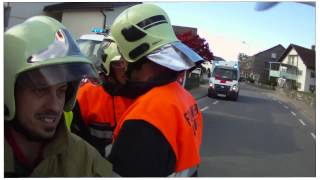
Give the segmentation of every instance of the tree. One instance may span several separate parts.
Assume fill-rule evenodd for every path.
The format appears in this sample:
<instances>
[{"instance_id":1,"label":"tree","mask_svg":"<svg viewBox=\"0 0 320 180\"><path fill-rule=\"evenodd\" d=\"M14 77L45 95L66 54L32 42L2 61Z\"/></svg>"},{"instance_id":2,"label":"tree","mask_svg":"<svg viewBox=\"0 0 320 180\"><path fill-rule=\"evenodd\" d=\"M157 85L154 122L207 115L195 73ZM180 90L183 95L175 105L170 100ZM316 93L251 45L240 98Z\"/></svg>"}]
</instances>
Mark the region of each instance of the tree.
<instances>
[{"instance_id":1,"label":"tree","mask_svg":"<svg viewBox=\"0 0 320 180\"><path fill-rule=\"evenodd\" d=\"M238 58L239 62L243 61L249 58L249 56L244 53L239 53Z\"/></svg>"},{"instance_id":2,"label":"tree","mask_svg":"<svg viewBox=\"0 0 320 180\"><path fill-rule=\"evenodd\" d=\"M187 31L187 32L179 34L177 34L177 38L185 44L192 49L197 53L205 60L210 61L214 58L213 54L210 50L209 45L204 38L202 38L198 35L197 34L193 34L192 31Z\"/></svg>"}]
</instances>

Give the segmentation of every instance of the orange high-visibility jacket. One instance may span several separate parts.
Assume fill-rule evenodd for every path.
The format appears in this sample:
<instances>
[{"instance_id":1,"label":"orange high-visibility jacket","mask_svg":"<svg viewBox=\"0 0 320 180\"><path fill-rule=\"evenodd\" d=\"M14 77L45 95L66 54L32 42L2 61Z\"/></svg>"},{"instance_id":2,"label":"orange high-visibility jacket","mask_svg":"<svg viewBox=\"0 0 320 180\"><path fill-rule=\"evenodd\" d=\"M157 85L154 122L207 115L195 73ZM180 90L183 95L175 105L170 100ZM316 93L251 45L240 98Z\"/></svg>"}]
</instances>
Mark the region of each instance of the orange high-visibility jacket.
<instances>
[{"instance_id":1,"label":"orange high-visibility jacket","mask_svg":"<svg viewBox=\"0 0 320 180\"><path fill-rule=\"evenodd\" d=\"M192 95L176 82L173 82L166 85L153 88L145 94L137 98L135 102L131 105L123 115L119 123L114 132L114 141L116 141L117 136L123 124L128 120L143 120L158 128L171 146L176 156L176 168L175 172L180 172L192 167L199 165L200 161L200 147L202 135L202 116Z\"/></svg>"},{"instance_id":2,"label":"orange high-visibility jacket","mask_svg":"<svg viewBox=\"0 0 320 180\"><path fill-rule=\"evenodd\" d=\"M103 86L97 85L90 83L85 83L79 90L77 96L77 100L80 107L81 115L83 119L86 126L92 123L104 123L108 124L112 127L115 127L117 122L120 118L126 109L130 106L133 101L134 100L118 96L111 96L104 90Z\"/></svg>"}]
</instances>

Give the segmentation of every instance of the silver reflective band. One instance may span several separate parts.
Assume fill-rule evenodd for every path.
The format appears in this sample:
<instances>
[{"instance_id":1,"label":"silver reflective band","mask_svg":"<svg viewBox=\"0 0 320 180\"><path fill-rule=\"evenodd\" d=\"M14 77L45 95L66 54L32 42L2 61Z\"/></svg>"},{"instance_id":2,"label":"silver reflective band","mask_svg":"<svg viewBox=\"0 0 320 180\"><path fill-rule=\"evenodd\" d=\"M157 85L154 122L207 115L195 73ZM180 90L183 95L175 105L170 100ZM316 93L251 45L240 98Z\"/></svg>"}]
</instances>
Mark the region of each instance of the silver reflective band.
<instances>
[{"instance_id":1,"label":"silver reflective band","mask_svg":"<svg viewBox=\"0 0 320 180\"><path fill-rule=\"evenodd\" d=\"M122 177L120 175L113 171L112 172L111 177Z\"/></svg>"},{"instance_id":2,"label":"silver reflective band","mask_svg":"<svg viewBox=\"0 0 320 180\"><path fill-rule=\"evenodd\" d=\"M110 129L110 131L102 130L95 129L91 127L90 128L90 135L94 136L98 138L105 139L112 139L113 133Z\"/></svg>"},{"instance_id":3,"label":"silver reflective band","mask_svg":"<svg viewBox=\"0 0 320 180\"><path fill-rule=\"evenodd\" d=\"M173 173L167 177L190 177L194 175L198 169L198 166L194 166L196 167L192 167L184 170L180 172L177 172Z\"/></svg>"},{"instance_id":4,"label":"silver reflective band","mask_svg":"<svg viewBox=\"0 0 320 180\"><path fill-rule=\"evenodd\" d=\"M112 148L112 144L110 144L105 147L105 152L104 157L107 158L108 158L108 157L111 152Z\"/></svg>"},{"instance_id":5,"label":"silver reflective band","mask_svg":"<svg viewBox=\"0 0 320 180\"><path fill-rule=\"evenodd\" d=\"M187 70L195 66L195 65L194 61L191 60L180 51L171 44L167 44L162 47L154 52L148 55L147 54L147 58L155 63L168 68L172 70L177 71Z\"/></svg>"}]
</instances>

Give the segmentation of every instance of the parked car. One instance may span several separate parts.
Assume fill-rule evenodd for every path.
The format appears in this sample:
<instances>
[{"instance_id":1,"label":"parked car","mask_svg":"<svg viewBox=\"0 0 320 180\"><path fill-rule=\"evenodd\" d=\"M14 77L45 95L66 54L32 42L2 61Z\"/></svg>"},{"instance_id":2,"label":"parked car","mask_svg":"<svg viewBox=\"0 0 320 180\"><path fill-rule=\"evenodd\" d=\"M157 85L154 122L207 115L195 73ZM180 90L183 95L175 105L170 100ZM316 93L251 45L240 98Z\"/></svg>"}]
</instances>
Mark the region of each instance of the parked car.
<instances>
[{"instance_id":1,"label":"parked car","mask_svg":"<svg viewBox=\"0 0 320 180\"><path fill-rule=\"evenodd\" d=\"M205 72L209 75L207 76L210 76L212 72L212 66L213 68L212 64L212 61L205 61L200 65L207 71Z\"/></svg>"},{"instance_id":2,"label":"parked car","mask_svg":"<svg viewBox=\"0 0 320 180\"><path fill-rule=\"evenodd\" d=\"M193 74L199 76L201 75L201 68L194 68L196 69L192 70L191 74Z\"/></svg>"}]
</instances>

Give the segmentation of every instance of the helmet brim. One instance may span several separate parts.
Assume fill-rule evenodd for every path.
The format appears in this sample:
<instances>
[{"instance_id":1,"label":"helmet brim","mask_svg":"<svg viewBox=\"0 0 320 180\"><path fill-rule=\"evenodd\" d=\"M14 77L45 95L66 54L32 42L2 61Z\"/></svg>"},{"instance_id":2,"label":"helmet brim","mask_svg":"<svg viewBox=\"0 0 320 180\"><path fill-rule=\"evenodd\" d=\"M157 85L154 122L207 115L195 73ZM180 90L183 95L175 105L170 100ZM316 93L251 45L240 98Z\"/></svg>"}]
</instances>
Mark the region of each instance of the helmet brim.
<instances>
[{"instance_id":1,"label":"helmet brim","mask_svg":"<svg viewBox=\"0 0 320 180\"><path fill-rule=\"evenodd\" d=\"M90 79L97 79L97 74L93 68L92 64L79 62L71 62L73 63L58 64L43 66L23 72L19 76L17 80L17 84L23 85L27 85L37 89L55 85L57 84L78 81L85 78Z\"/></svg>"}]
</instances>

